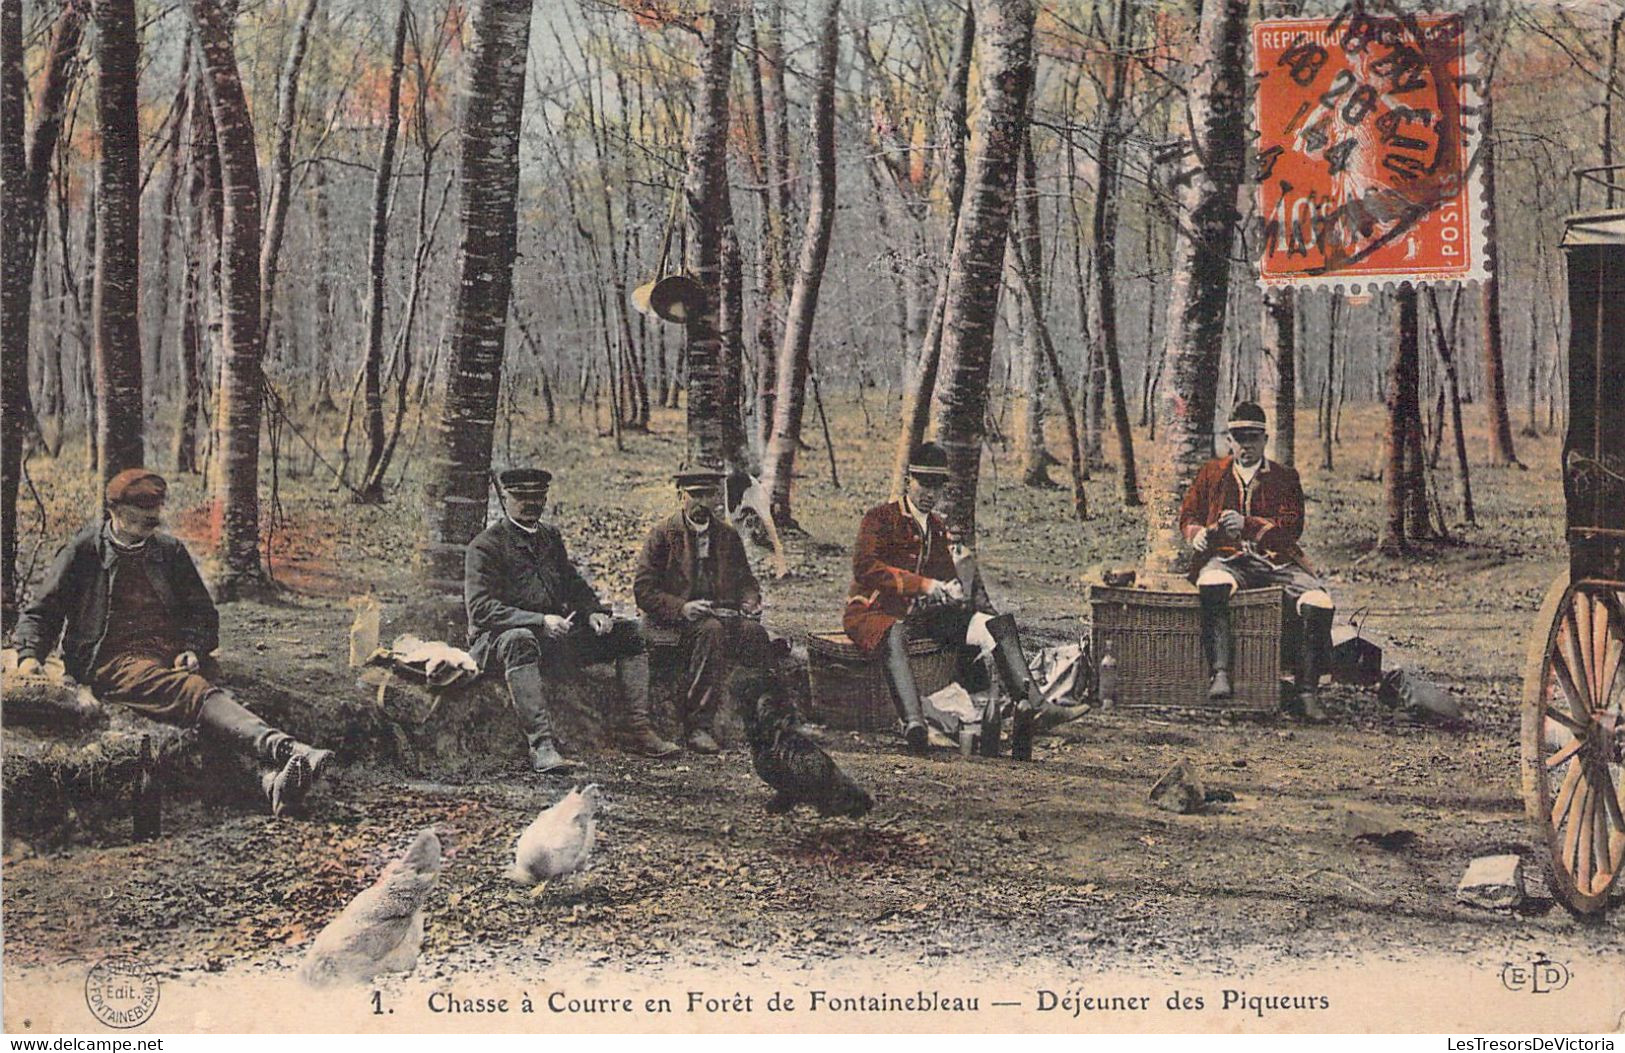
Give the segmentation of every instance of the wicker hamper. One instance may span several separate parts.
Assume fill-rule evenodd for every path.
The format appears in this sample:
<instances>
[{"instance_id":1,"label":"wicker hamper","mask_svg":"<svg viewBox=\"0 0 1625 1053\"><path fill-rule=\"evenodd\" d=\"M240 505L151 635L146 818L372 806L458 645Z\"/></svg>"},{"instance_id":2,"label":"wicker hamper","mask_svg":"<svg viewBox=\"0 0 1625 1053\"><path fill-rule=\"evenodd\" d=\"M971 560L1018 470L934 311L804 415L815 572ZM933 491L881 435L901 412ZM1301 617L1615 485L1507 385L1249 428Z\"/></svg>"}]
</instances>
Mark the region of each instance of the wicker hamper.
<instances>
[{"instance_id":1,"label":"wicker hamper","mask_svg":"<svg viewBox=\"0 0 1625 1053\"><path fill-rule=\"evenodd\" d=\"M810 690L809 718L834 728L868 731L894 730L898 723L880 654L860 651L843 632L812 633L807 637ZM921 696L926 697L953 682L957 658L955 648L928 640L914 640L909 643L910 664Z\"/></svg>"},{"instance_id":2,"label":"wicker hamper","mask_svg":"<svg viewBox=\"0 0 1625 1053\"><path fill-rule=\"evenodd\" d=\"M1236 592L1231 599L1233 649L1232 698L1215 702L1207 699L1208 670L1201 643L1201 614L1198 594L1093 586L1089 592L1093 618L1093 653L1097 661L1110 648L1118 663L1118 705L1123 706L1171 706L1206 709L1275 711L1279 706L1282 621L1282 591L1276 587Z\"/></svg>"}]
</instances>

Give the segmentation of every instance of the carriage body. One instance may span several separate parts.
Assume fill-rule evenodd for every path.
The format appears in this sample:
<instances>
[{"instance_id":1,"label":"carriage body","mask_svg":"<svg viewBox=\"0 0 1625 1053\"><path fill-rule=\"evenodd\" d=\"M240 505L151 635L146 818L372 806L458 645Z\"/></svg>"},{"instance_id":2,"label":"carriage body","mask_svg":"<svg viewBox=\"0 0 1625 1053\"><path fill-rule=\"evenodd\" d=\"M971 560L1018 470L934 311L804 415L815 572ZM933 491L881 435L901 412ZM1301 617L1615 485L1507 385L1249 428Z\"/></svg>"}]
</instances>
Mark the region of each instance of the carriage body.
<instances>
[{"instance_id":1,"label":"carriage body","mask_svg":"<svg viewBox=\"0 0 1625 1053\"><path fill-rule=\"evenodd\" d=\"M1625 165L1577 171L1574 212L1567 220L1563 239L1570 317L1569 370L1569 420L1562 457L1569 567L1550 588L1530 641L1524 679L1522 761L1526 811L1547 851L1552 893L1577 913L1605 910L1625 868L1625 582L1625 412L1618 401L1625 392L1625 206Z\"/></svg>"}]
</instances>

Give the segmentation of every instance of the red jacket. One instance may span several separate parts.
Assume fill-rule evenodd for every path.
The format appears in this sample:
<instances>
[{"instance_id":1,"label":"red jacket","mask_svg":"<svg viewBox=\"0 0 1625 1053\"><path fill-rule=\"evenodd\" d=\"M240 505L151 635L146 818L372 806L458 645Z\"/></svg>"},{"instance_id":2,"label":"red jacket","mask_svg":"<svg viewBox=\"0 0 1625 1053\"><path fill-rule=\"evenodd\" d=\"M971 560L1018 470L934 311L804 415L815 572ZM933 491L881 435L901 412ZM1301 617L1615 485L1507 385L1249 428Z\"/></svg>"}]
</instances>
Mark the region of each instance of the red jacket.
<instances>
[{"instance_id":1,"label":"red jacket","mask_svg":"<svg viewBox=\"0 0 1625 1053\"><path fill-rule=\"evenodd\" d=\"M951 539L942 521L934 515L927 515L927 531L923 533L900 499L874 507L863 517L853 551L853 577L842 627L857 646L866 651L876 650L893 624L908 614L916 599L926 594L933 580L956 580L957 574L950 549Z\"/></svg>"},{"instance_id":2,"label":"red jacket","mask_svg":"<svg viewBox=\"0 0 1625 1053\"><path fill-rule=\"evenodd\" d=\"M1291 563L1310 569L1299 543L1304 521L1304 501L1296 469L1264 459L1245 493L1230 456L1211 459L1198 473L1183 500L1179 518L1180 531L1188 542L1202 529L1213 527L1224 510L1240 511L1246 518L1241 540L1218 540L1216 536L1205 554L1198 557L1192 573L1213 556L1232 556L1242 551L1242 541L1249 542L1255 551L1276 563Z\"/></svg>"}]
</instances>

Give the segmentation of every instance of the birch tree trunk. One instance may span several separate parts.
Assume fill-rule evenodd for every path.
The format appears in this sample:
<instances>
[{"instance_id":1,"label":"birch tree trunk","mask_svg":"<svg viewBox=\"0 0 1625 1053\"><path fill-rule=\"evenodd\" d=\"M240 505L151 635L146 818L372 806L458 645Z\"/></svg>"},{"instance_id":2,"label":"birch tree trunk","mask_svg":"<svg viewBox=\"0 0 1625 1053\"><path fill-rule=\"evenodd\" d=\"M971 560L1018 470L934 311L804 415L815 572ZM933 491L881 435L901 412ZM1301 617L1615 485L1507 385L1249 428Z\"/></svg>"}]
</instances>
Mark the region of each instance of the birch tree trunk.
<instances>
[{"instance_id":1,"label":"birch tree trunk","mask_svg":"<svg viewBox=\"0 0 1625 1053\"><path fill-rule=\"evenodd\" d=\"M259 555L258 465L263 379L261 370L259 260L261 245L260 189L253 126L237 67L229 17L216 0L191 0L190 4L220 165L222 212L220 243L220 285L223 359L216 396L215 424L217 440L212 491L221 524L220 553L223 569L217 589L222 599L231 599L265 583Z\"/></svg>"},{"instance_id":2,"label":"birch tree trunk","mask_svg":"<svg viewBox=\"0 0 1625 1053\"><path fill-rule=\"evenodd\" d=\"M839 45L839 0L825 0L819 19L819 39L812 119L813 154L816 174L808 202L808 214L778 362L774 422L764 466L764 485L770 496L770 511L778 528L795 528L791 499L794 467L800 440L813 329L834 220L836 184L835 147L835 84Z\"/></svg>"},{"instance_id":3,"label":"birch tree trunk","mask_svg":"<svg viewBox=\"0 0 1625 1053\"><path fill-rule=\"evenodd\" d=\"M444 383L444 399L429 487L431 511L425 552L430 579L452 591L460 591L464 547L484 525L515 248L519 145L532 0L478 0L470 17L471 39L461 91L463 116L459 145L461 184L459 208L463 231L457 259L457 281Z\"/></svg>"},{"instance_id":4,"label":"birch tree trunk","mask_svg":"<svg viewBox=\"0 0 1625 1053\"><path fill-rule=\"evenodd\" d=\"M739 16L739 0L713 0L711 31L706 43L692 125L685 185L688 221L687 274L699 284L698 302L687 305L686 323L687 359L687 461L692 464L721 469L726 465L723 414L724 383L720 324L723 209L727 177L727 146L731 63Z\"/></svg>"},{"instance_id":5,"label":"birch tree trunk","mask_svg":"<svg viewBox=\"0 0 1625 1053\"><path fill-rule=\"evenodd\" d=\"M1212 454L1216 394L1230 276L1230 256L1237 221L1236 202L1246 143L1247 81L1244 68L1247 3L1243 0L1203 0L1197 50L1199 70L1189 85L1195 168L1179 182L1177 230L1166 328L1166 351L1158 408L1164 447L1152 461L1146 565L1164 570L1181 564L1177 518L1181 498L1201 466Z\"/></svg>"},{"instance_id":6,"label":"birch tree trunk","mask_svg":"<svg viewBox=\"0 0 1625 1053\"><path fill-rule=\"evenodd\" d=\"M137 81L140 48L134 0L95 0L98 133L100 137L96 199L98 232L92 300L94 326L99 468L103 482L122 470L144 462L144 403L139 318L140 139Z\"/></svg>"},{"instance_id":7,"label":"birch tree trunk","mask_svg":"<svg viewBox=\"0 0 1625 1053\"><path fill-rule=\"evenodd\" d=\"M938 394L939 441L947 450L950 474L941 508L951 531L966 545L974 547L980 458L985 431L989 372L1006 243L1014 200L1016 175L1034 75L1033 39L1036 5L1030 0L978 0L974 8L981 44L977 70L983 93L975 156L970 163L951 256L941 338L941 389Z\"/></svg>"}]
</instances>

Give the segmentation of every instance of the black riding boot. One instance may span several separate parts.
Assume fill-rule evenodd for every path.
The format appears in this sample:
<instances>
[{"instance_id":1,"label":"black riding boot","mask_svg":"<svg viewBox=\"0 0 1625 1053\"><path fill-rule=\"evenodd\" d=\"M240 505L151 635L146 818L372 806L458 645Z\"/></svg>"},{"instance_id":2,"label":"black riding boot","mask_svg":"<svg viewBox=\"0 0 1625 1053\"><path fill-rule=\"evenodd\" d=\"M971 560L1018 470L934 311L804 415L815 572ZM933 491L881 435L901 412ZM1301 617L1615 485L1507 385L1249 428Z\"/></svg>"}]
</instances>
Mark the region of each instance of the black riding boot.
<instances>
[{"instance_id":1,"label":"black riding boot","mask_svg":"<svg viewBox=\"0 0 1625 1053\"><path fill-rule=\"evenodd\" d=\"M884 669L898 714L904 725L904 736L910 751L922 755L928 753L929 741L918 689L909 663L906 631L902 622L897 622L887 633L884 640Z\"/></svg>"},{"instance_id":2,"label":"black riding boot","mask_svg":"<svg viewBox=\"0 0 1625 1053\"><path fill-rule=\"evenodd\" d=\"M1230 604L1231 587L1227 585L1204 585L1199 588L1202 622L1202 645L1210 672L1208 698L1215 701L1229 698L1233 695L1230 679L1233 651Z\"/></svg>"},{"instance_id":3,"label":"black riding boot","mask_svg":"<svg viewBox=\"0 0 1625 1053\"><path fill-rule=\"evenodd\" d=\"M575 764L562 756L555 746L550 715L545 703L542 678L538 665L528 663L507 668L505 674L511 703L525 733L530 754L532 770L538 773L558 772L576 768Z\"/></svg>"},{"instance_id":4,"label":"black riding boot","mask_svg":"<svg viewBox=\"0 0 1625 1053\"><path fill-rule=\"evenodd\" d=\"M1001 680L1014 701L1014 716L1011 733L1011 757L1018 760L1031 760L1034 722L1044 702L1042 689L1031 673L1013 616L1006 614L991 618L987 627L995 642L994 658Z\"/></svg>"},{"instance_id":5,"label":"black riding boot","mask_svg":"<svg viewBox=\"0 0 1625 1053\"><path fill-rule=\"evenodd\" d=\"M1301 608L1300 655L1296 686L1299 706L1304 717L1308 722L1319 723L1327 721L1327 715L1318 700L1319 680L1328 663L1331 644L1330 635L1334 611L1328 608L1308 606Z\"/></svg>"},{"instance_id":6,"label":"black riding boot","mask_svg":"<svg viewBox=\"0 0 1625 1053\"><path fill-rule=\"evenodd\" d=\"M258 763L261 786L273 815L279 817L289 810L297 809L333 757L332 751L313 748L274 728L238 703L229 692L217 689L204 697L199 714L199 725L208 735L249 755Z\"/></svg>"}]
</instances>

